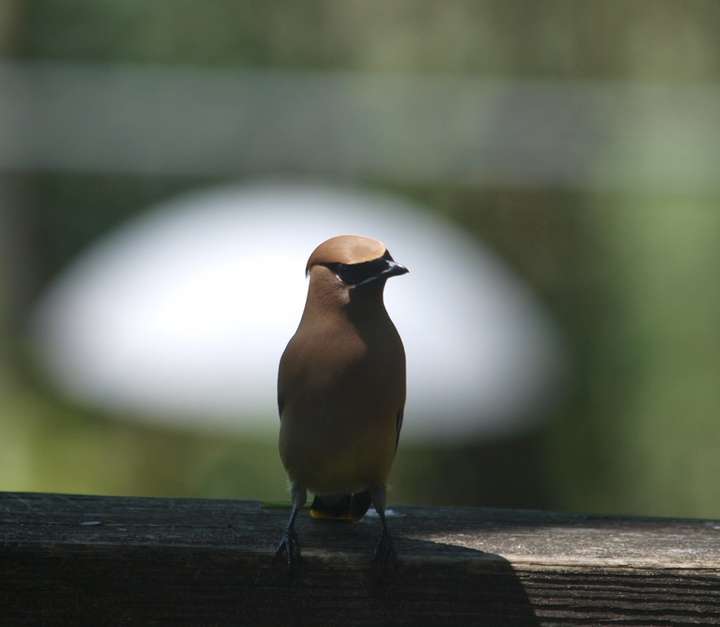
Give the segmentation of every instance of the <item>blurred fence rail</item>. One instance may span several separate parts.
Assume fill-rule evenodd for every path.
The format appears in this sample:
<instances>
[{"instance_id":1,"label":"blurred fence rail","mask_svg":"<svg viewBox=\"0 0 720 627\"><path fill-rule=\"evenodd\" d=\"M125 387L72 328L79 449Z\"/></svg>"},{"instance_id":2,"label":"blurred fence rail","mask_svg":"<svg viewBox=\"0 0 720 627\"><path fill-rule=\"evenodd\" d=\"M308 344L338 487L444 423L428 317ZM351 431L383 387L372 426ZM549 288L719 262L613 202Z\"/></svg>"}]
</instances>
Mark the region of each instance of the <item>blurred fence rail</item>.
<instances>
[{"instance_id":1,"label":"blurred fence rail","mask_svg":"<svg viewBox=\"0 0 720 627\"><path fill-rule=\"evenodd\" d=\"M399 508L390 520L401 558L398 569L378 578L369 565L378 530L378 519L369 516L357 525L318 523L301 514L297 531L304 551L303 573L290 585L280 564L272 564L273 548L283 530L288 511L251 502L212 500L77 496L54 494L0 493L0 601L4 625L108 624L233 625L479 624L508 625L631 623L636 624L720 624L720 521L607 518L537 512L471 508Z\"/></svg>"},{"instance_id":2,"label":"blurred fence rail","mask_svg":"<svg viewBox=\"0 0 720 627\"><path fill-rule=\"evenodd\" d=\"M472 185L549 185L581 188L716 192L720 186L715 166L720 160L720 87L709 84L656 84L610 81L494 80L468 76L260 70L224 71L185 68L17 63L0 62L0 172L33 169L88 172L218 176L285 171L340 176L374 176L408 182Z\"/></svg>"}]
</instances>

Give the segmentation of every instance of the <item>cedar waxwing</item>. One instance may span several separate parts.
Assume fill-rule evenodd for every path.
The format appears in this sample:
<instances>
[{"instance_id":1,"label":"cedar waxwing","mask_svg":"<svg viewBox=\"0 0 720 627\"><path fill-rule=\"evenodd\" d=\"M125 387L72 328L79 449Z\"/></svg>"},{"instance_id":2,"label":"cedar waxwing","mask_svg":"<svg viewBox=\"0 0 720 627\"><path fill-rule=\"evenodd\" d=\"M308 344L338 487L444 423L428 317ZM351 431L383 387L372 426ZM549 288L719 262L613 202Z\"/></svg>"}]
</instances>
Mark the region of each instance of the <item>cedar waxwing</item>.
<instances>
[{"instance_id":1,"label":"cedar waxwing","mask_svg":"<svg viewBox=\"0 0 720 627\"><path fill-rule=\"evenodd\" d=\"M409 272L405 267L395 262L383 243L370 238L349 235L331 238L318 246L307 261L306 274L310 277L307 299L298 329L289 342L280 360L278 379L278 402L280 418L279 452L291 484L292 508L286 532L277 549L276 557L286 551L290 571L301 557L294 524L298 509L305 505L307 489L315 494L310 513L313 518L360 520L372 502L380 518L382 533L375 552L375 561L383 563L397 559L385 518L386 482L398 445L405 400L405 355L402 341L384 306L383 291L387 278Z\"/></svg>"}]
</instances>

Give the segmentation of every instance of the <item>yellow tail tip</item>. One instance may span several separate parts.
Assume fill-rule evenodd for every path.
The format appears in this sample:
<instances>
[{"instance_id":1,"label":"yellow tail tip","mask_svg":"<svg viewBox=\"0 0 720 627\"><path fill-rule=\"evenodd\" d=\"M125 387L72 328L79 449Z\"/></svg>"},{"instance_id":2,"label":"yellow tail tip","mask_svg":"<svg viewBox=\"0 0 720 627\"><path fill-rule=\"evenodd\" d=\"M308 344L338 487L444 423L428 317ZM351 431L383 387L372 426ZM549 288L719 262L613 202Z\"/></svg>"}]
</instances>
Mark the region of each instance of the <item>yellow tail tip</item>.
<instances>
[{"instance_id":1,"label":"yellow tail tip","mask_svg":"<svg viewBox=\"0 0 720 627\"><path fill-rule=\"evenodd\" d=\"M310 509L310 514L311 518L318 520L329 520L345 522L357 522L360 518L355 518L348 513L336 514L330 513L323 511L314 509Z\"/></svg>"}]
</instances>

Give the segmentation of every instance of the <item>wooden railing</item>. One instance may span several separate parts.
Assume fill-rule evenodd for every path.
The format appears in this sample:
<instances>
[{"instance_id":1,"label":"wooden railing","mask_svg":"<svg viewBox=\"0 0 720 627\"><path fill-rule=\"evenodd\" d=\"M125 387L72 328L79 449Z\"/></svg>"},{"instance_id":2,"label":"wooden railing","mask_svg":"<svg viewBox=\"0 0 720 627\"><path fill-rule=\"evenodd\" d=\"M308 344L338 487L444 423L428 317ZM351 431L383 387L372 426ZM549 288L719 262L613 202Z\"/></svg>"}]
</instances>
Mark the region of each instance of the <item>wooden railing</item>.
<instances>
[{"instance_id":1,"label":"wooden railing","mask_svg":"<svg viewBox=\"0 0 720 627\"><path fill-rule=\"evenodd\" d=\"M356 525L313 521L303 511L296 527L304 555L300 573L290 580L282 562L273 562L273 551L286 523L287 510L244 501L80 496L54 494L0 493L0 625L140 625L323 625L460 625L631 624L635 625L720 624L720 521L600 517L498 509L397 507L389 520L400 558L397 568L379 571L371 567L372 552L379 530L378 518L368 517Z\"/></svg>"}]
</instances>

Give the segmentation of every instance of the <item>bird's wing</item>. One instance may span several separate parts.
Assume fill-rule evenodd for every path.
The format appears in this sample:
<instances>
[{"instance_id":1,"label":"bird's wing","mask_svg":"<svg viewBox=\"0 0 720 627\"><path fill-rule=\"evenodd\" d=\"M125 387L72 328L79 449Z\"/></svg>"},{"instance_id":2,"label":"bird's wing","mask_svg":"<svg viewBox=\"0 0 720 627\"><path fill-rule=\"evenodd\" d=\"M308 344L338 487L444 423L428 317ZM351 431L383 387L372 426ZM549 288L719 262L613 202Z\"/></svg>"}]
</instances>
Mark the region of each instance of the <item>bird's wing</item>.
<instances>
[{"instance_id":1,"label":"bird's wing","mask_svg":"<svg viewBox=\"0 0 720 627\"><path fill-rule=\"evenodd\" d=\"M404 410L403 406L397 414L396 419L396 451L399 444L399 439L403 421Z\"/></svg>"},{"instance_id":2,"label":"bird's wing","mask_svg":"<svg viewBox=\"0 0 720 627\"><path fill-rule=\"evenodd\" d=\"M279 388L278 390L278 395L277 399L278 407L278 415L281 420L282 418L282 413L284 405L284 399L281 394Z\"/></svg>"},{"instance_id":3,"label":"bird's wing","mask_svg":"<svg viewBox=\"0 0 720 627\"><path fill-rule=\"evenodd\" d=\"M278 413L281 420L286 398L291 376L288 370L288 359L289 355L293 349L294 343L294 336L288 343L280 359L278 371L277 391Z\"/></svg>"},{"instance_id":4,"label":"bird's wing","mask_svg":"<svg viewBox=\"0 0 720 627\"><path fill-rule=\"evenodd\" d=\"M284 382L283 371L284 353L279 365L278 375L277 392L278 414L279 418L282 419L282 414L285 402L284 393Z\"/></svg>"}]
</instances>

